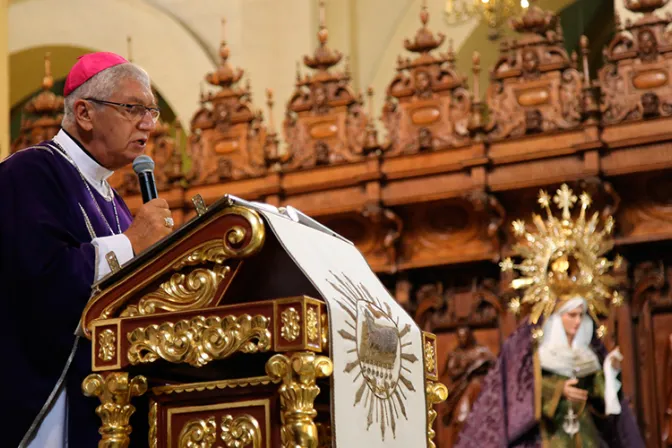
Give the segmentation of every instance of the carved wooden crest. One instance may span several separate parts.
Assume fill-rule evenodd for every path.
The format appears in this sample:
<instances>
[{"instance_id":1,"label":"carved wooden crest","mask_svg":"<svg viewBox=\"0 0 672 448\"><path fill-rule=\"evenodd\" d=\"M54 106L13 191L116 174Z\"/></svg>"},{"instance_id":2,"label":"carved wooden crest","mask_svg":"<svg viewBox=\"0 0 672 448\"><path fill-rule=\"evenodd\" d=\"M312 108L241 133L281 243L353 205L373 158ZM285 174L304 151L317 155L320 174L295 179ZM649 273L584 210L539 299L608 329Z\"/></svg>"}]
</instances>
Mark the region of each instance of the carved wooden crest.
<instances>
[{"instance_id":1,"label":"carved wooden crest","mask_svg":"<svg viewBox=\"0 0 672 448\"><path fill-rule=\"evenodd\" d=\"M236 179L263 176L267 171L264 153L266 141L266 130L262 124L262 112L252 110L251 93L249 82L243 87L238 84L245 72L239 68L234 69L228 61L230 50L224 39L220 47L221 63L213 73L209 73L205 78L208 83L221 89L217 93L201 94L201 107L191 120L191 133L188 144L193 163L188 178L192 186L212 184Z\"/></svg>"},{"instance_id":2,"label":"carved wooden crest","mask_svg":"<svg viewBox=\"0 0 672 448\"><path fill-rule=\"evenodd\" d=\"M602 100L603 124L614 124L624 121L672 115L672 86L669 81L672 74L672 37L667 29L672 20L669 15L662 19L653 12L665 4L665 0L650 0L646 1L625 1L625 7L632 11L645 13L634 23L627 19L624 27L617 23L618 32L604 52L604 56L607 63L599 72L599 79L603 94Z\"/></svg>"},{"instance_id":3,"label":"carved wooden crest","mask_svg":"<svg viewBox=\"0 0 672 448\"><path fill-rule=\"evenodd\" d=\"M322 165L356 161L363 157L367 124L367 116L363 110L361 97L355 93L350 84L351 77L347 65L342 73L331 72L330 68L339 63L343 57L342 53L327 46L328 34L324 17L324 3L320 1L321 20L318 35L319 45L312 56L304 56L304 64L314 70L313 74L301 76L297 69L297 75L295 91L289 101L284 126L289 160L282 166L288 170L307 168Z\"/></svg>"},{"instance_id":4,"label":"carved wooden crest","mask_svg":"<svg viewBox=\"0 0 672 448\"><path fill-rule=\"evenodd\" d=\"M397 74L388 88L382 119L387 129L390 147L385 156L416 153L422 150L459 146L469 143L469 122L471 107L471 96L466 88L466 78L457 73L454 63L455 57L451 46L445 55L436 55L431 52L443 43L445 36L440 33L436 36L427 28L429 17L426 6L423 6L420 16L422 24L413 41L406 39L404 45L407 50L419 55L413 59L398 57Z\"/></svg>"},{"instance_id":5,"label":"carved wooden crest","mask_svg":"<svg viewBox=\"0 0 672 448\"><path fill-rule=\"evenodd\" d=\"M532 4L523 16L511 22L513 29L522 35L519 40L505 41L501 45L500 56L491 73L491 83L488 90L487 99L491 114L491 122L488 128L491 139L501 139L511 137L518 137L528 134L575 128L581 124L583 111L582 92L587 74L584 66L584 77L576 70L576 58L570 58L563 46L564 40L557 15L543 10ZM587 40L582 38L582 44L587 46Z\"/></svg>"},{"instance_id":6,"label":"carved wooden crest","mask_svg":"<svg viewBox=\"0 0 672 448\"><path fill-rule=\"evenodd\" d=\"M45 74L42 84L42 91L28 102L24 107L19 136L11 143L10 150L12 153L29 146L34 145L46 140L53 138L59 131L64 111L64 98L50 91L54 84L51 72L51 66L50 55L48 52L45 56Z\"/></svg>"}]
</instances>

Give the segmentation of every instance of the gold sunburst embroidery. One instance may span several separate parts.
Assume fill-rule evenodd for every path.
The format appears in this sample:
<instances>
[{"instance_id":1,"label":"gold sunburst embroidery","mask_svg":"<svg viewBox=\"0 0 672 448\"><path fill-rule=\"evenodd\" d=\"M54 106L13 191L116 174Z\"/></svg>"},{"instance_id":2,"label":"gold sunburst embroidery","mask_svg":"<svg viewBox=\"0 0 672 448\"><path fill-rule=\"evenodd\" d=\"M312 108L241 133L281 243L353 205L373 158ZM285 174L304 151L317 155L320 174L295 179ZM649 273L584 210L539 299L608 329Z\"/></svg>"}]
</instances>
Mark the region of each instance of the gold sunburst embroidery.
<instances>
[{"instance_id":1,"label":"gold sunburst embroidery","mask_svg":"<svg viewBox=\"0 0 672 448\"><path fill-rule=\"evenodd\" d=\"M410 373L409 365L415 363L419 360L413 352L411 337L411 326L407 323L399 330L399 318L395 319L390 305L371 294L363 284L356 284L345 274L336 275L332 272L335 281L327 280L340 295L337 302L347 315L346 324L348 328L340 329L338 333L342 339L352 346L347 352L350 359L346 364L343 371L353 376L353 382L360 383L354 396L353 406L368 407L367 430L376 422L380 429L381 439L384 440L389 427L395 439L397 420L401 417L408 419L405 401L409 400L407 394L417 393L416 388L406 375Z\"/></svg>"}]
</instances>

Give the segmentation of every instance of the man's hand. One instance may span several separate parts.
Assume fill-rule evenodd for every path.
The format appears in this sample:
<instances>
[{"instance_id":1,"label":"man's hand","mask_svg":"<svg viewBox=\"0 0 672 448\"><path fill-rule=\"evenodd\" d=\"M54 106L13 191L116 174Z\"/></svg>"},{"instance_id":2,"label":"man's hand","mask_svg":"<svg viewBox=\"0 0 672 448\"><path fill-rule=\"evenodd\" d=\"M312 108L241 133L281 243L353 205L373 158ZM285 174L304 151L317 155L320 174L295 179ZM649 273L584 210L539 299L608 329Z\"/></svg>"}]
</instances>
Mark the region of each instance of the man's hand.
<instances>
[{"instance_id":1,"label":"man's hand","mask_svg":"<svg viewBox=\"0 0 672 448\"><path fill-rule=\"evenodd\" d=\"M588 399L588 393L586 390L574 387L578 383L578 379L571 379L564 382L563 394L569 401L577 403L584 402Z\"/></svg>"},{"instance_id":2,"label":"man's hand","mask_svg":"<svg viewBox=\"0 0 672 448\"><path fill-rule=\"evenodd\" d=\"M135 255L139 254L152 245L172 232L172 225L167 227L167 221L172 221L171 213L167 203L164 199L156 198L142 205L131 224L124 234L129 239Z\"/></svg>"}]
</instances>

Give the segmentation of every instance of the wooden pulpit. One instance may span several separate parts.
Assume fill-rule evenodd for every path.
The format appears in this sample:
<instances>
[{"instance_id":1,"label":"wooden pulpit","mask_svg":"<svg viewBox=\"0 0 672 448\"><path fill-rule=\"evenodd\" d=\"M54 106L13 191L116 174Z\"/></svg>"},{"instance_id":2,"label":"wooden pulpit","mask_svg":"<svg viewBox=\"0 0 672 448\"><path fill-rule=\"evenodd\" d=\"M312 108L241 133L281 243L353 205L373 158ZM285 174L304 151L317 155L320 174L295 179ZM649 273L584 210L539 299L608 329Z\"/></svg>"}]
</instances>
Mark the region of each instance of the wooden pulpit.
<instances>
[{"instance_id":1,"label":"wooden pulpit","mask_svg":"<svg viewBox=\"0 0 672 448\"><path fill-rule=\"evenodd\" d=\"M100 447L125 447L139 430L128 423L140 402L149 412L141 420L147 427L149 448L192 447L348 447L335 427L380 441L367 445L391 446L422 426L422 445L433 447L434 404L446 399L447 389L438 382L435 336L418 330L417 344L408 337L415 332L407 317L379 297L363 280L358 287L345 276L333 284L336 291L358 294L353 307L333 307L309 272L314 266L301 265L299 255L292 255L291 244L279 237L282 225L294 233L302 231L348 250L347 241L291 207L281 210L227 196L207 208L195 198L198 215L166 238L95 284L93 295L82 317L83 332L92 342L92 372L81 385L84 394L101 400L96 412L102 419ZM341 312L348 322L340 329L334 318L336 312ZM337 339L353 348L344 351L333 343ZM327 260L334 251L330 249L315 258ZM368 417L348 422L358 411ZM306 257L320 247L305 247ZM354 274L374 275L358 267ZM418 382L410 372L421 368ZM347 375L347 381L335 380L336 375ZM341 353L355 362L344 363ZM335 397L343 395L341 403L335 403ZM114 266L114 256L107 259Z\"/></svg>"}]
</instances>

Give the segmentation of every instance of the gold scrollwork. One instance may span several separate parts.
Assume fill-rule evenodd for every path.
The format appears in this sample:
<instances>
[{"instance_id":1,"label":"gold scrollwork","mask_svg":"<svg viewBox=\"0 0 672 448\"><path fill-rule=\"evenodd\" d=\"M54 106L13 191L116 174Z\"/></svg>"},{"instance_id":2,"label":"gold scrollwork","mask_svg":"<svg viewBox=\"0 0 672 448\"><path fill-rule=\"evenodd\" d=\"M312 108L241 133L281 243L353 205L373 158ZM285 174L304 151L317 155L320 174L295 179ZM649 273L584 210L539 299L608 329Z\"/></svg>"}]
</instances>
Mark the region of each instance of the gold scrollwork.
<instances>
[{"instance_id":1,"label":"gold scrollwork","mask_svg":"<svg viewBox=\"0 0 672 448\"><path fill-rule=\"evenodd\" d=\"M221 282L231 271L230 266L216 265L213 269L197 268L186 275L179 273L173 274L169 280L160 285L159 289L146 295L140 299L137 305L130 305L121 313L121 317L128 317L154 314L158 310L177 311L201 308L212 300Z\"/></svg>"},{"instance_id":2,"label":"gold scrollwork","mask_svg":"<svg viewBox=\"0 0 672 448\"><path fill-rule=\"evenodd\" d=\"M114 332L110 329L107 329L99 334L98 343L99 347L98 356L99 359L105 362L110 361L113 359L116 353L116 337Z\"/></svg>"},{"instance_id":3,"label":"gold scrollwork","mask_svg":"<svg viewBox=\"0 0 672 448\"><path fill-rule=\"evenodd\" d=\"M436 365L436 357L434 345L429 341L425 341L425 348L424 352L425 360L426 371L430 373L434 372Z\"/></svg>"},{"instance_id":4,"label":"gold scrollwork","mask_svg":"<svg viewBox=\"0 0 672 448\"><path fill-rule=\"evenodd\" d=\"M266 364L266 371L270 378L282 379L282 384L279 389L281 408L281 439L283 448L318 448L318 437L317 428L313 420L317 414L314 408L314 401L320 391L316 383L317 378L330 376L333 371L333 363L328 357L318 356L311 352L295 352L289 357L281 354L273 355Z\"/></svg>"},{"instance_id":5,"label":"gold scrollwork","mask_svg":"<svg viewBox=\"0 0 672 448\"><path fill-rule=\"evenodd\" d=\"M239 226L233 226L226 234L226 238L229 243L234 246L238 245L242 243L246 235L245 229Z\"/></svg>"},{"instance_id":6,"label":"gold scrollwork","mask_svg":"<svg viewBox=\"0 0 672 448\"><path fill-rule=\"evenodd\" d=\"M323 347L327 347L329 342L329 325L328 318L327 314L323 313L321 315L321 333L322 345Z\"/></svg>"},{"instance_id":7,"label":"gold scrollwork","mask_svg":"<svg viewBox=\"0 0 672 448\"><path fill-rule=\"evenodd\" d=\"M222 239L215 239L202 244L194 249L188 254L177 261L172 267L173 270L178 271L187 266L192 266L204 264L210 262L217 264L221 264L233 255L223 243Z\"/></svg>"},{"instance_id":8,"label":"gold scrollwork","mask_svg":"<svg viewBox=\"0 0 672 448\"><path fill-rule=\"evenodd\" d=\"M223 318L216 316L206 317L198 316L188 320L181 320L175 323L167 322L160 325L151 325L145 328L137 328L127 335L130 345L128 352L128 359L131 364L150 363L160 359L175 363L187 363L196 367L201 367L214 360L225 358L239 351L245 353L265 352L271 347L271 334L269 330L269 319L261 315L253 316L245 314L237 317L230 315Z\"/></svg>"},{"instance_id":9,"label":"gold scrollwork","mask_svg":"<svg viewBox=\"0 0 672 448\"><path fill-rule=\"evenodd\" d=\"M184 425L178 437L178 448L212 448L216 442L216 432L217 430L215 416L204 419L191 420Z\"/></svg>"},{"instance_id":10,"label":"gold scrollwork","mask_svg":"<svg viewBox=\"0 0 672 448\"><path fill-rule=\"evenodd\" d=\"M129 423L130 417L135 411L135 407L129 403L132 397L143 395L147 389L147 379L140 375L130 380L126 372L115 372L103 376L99 374L92 374L87 376L82 383L82 390L85 396L92 397L98 397L101 403L96 409L96 413L101 419L102 425L99 431L102 437L98 445L99 448L118 448L127 447L130 442L131 427Z\"/></svg>"},{"instance_id":11,"label":"gold scrollwork","mask_svg":"<svg viewBox=\"0 0 672 448\"><path fill-rule=\"evenodd\" d=\"M149 423L148 440L149 444L149 448L158 448L158 402L150 399Z\"/></svg>"},{"instance_id":12,"label":"gold scrollwork","mask_svg":"<svg viewBox=\"0 0 672 448\"><path fill-rule=\"evenodd\" d=\"M437 382L432 382L428 381L426 384L427 411L428 415L427 422L428 425L427 430L428 448L436 448L434 441L435 433L433 426L435 420L437 416L437 413L433 406L446 400L448 395L448 389L444 384Z\"/></svg>"},{"instance_id":13,"label":"gold scrollwork","mask_svg":"<svg viewBox=\"0 0 672 448\"><path fill-rule=\"evenodd\" d=\"M317 313L314 308L310 307L307 309L306 320L306 329L308 340L311 342L316 342L318 338L319 334L319 329L318 322Z\"/></svg>"},{"instance_id":14,"label":"gold scrollwork","mask_svg":"<svg viewBox=\"0 0 672 448\"><path fill-rule=\"evenodd\" d=\"M300 316L296 310L292 307L291 307L284 310L281 314L282 327L281 328L281 336L289 342L293 342L298 338L300 331Z\"/></svg>"},{"instance_id":15,"label":"gold scrollwork","mask_svg":"<svg viewBox=\"0 0 672 448\"><path fill-rule=\"evenodd\" d=\"M249 415L245 414L235 418L231 415L226 415L222 418L221 427L221 438L227 448L244 448L250 445L254 448L261 448L262 442L261 430L259 424L255 418Z\"/></svg>"}]
</instances>

